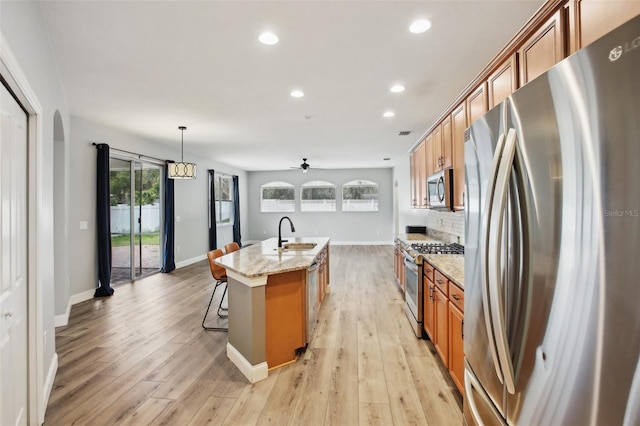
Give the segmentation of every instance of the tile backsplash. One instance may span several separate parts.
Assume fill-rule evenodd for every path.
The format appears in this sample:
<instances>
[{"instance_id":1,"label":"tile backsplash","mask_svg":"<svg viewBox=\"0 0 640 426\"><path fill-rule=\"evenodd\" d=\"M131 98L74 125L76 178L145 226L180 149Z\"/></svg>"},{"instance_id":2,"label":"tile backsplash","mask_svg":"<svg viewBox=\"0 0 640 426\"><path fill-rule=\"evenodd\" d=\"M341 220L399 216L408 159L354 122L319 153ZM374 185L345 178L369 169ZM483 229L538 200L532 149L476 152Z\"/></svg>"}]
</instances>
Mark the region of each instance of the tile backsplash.
<instances>
[{"instance_id":1,"label":"tile backsplash","mask_svg":"<svg viewBox=\"0 0 640 426\"><path fill-rule=\"evenodd\" d=\"M427 219L426 224L428 230L428 234L445 241L458 242L464 245L465 221L464 216L464 212L443 212L431 210L426 210Z\"/></svg>"}]
</instances>

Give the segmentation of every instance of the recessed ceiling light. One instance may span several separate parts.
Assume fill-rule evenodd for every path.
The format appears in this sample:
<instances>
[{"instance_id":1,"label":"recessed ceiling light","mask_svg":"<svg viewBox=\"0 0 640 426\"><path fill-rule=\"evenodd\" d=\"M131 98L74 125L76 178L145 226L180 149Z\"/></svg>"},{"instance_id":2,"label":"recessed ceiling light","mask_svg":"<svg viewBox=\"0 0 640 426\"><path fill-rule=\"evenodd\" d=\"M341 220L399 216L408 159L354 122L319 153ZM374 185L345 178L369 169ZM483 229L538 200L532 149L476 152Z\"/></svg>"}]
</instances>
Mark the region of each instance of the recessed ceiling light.
<instances>
[{"instance_id":1,"label":"recessed ceiling light","mask_svg":"<svg viewBox=\"0 0 640 426\"><path fill-rule=\"evenodd\" d=\"M299 98L304 96L304 92L303 92L300 90L294 90L289 94L293 97Z\"/></svg>"},{"instance_id":2,"label":"recessed ceiling light","mask_svg":"<svg viewBox=\"0 0 640 426\"><path fill-rule=\"evenodd\" d=\"M418 34L418 33L422 33L428 30L431 26L431 22L425 19L415 20L410 26L409 29L410 32Z\"/></svg>"},{"instance_id":3,"label":"recessed ceiling light","mask_svg":"<svg viewBox=\"0 0 640 426\"><path fill-rule=\"evenodd\" d=\"M396 116L394 115L396 114L392 111L387 111L383 113L383 117L388 118Z\"/></svg>"},{"instance_id":4,"label":"recessed ceiling light","mask_svg":"<svg viewBox=\"0 0 640 426\"><path fill-rule=\"evenodd\" d=\"M384 160L382 161L388 161L392 159L388 157L386 157L382 159Z\"/></svg>"},{"instance_id":5,"label":"recessed ceiling light","mask_svg":"<svg viewBox=\"0 0 640 426\"><path fill-rule=\"evenodd\" d=\"M259 41L264 44L267 45L273 45L277 44L279 40L278 36L273 33L269 32L263 32L259 37Z\"/></svg>"},{"instance_id":6,"label":"recessed ceiling light","mask_svg":"<svg viewBox=\"0 0 640 426\"><path fill-rule=\"evenodd\" d=\"M400 84L396 84L390 88L390 91L394 93L399 93L404 91L405 89L405 87L404 86Z\"/></svg>"},{"instance_id":7,"label":"recessed ceiling light","mask_svg":"<svg viewBox=\"0 0 640 426\"><path fill-rule=\"evenodd\" d=\"M314 119L316 117L312 115L305 115L304 118L308 120Z\"/></svg>"}]
</instances>

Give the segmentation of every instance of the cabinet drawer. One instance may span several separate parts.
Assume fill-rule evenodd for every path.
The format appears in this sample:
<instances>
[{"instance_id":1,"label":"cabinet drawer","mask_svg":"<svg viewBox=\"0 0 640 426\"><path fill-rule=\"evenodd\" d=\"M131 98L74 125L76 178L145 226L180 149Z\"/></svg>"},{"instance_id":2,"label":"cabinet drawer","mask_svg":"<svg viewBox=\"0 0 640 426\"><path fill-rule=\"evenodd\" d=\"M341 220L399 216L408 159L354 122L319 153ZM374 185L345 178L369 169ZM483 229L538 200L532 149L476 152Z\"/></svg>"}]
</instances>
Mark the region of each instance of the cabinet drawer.
<instances>
[{"instance_id":1,"label":"cabinet drawer","mask_svg":"<svg viewBox=\"0 0 640 426\"><path fill-rule=\"evenodd\" d=\"M431 281L434 281L434 272L435 268L430 264L426 261L423 261L423 275L428 279Z\"/></svg>"},{"instance_id":2,"label":"cabinet drawer","mask_svg":"<svg viewBox=\"0 0 640 426\"><path fill-rule=\"evenodd\" d=\"M458 286L454 284L449 284L449 298L452 303L462 311L464 311L464 292Z\"/></svg>"},{"instance_id":3,"label":"cabinet drawer","mask_svg":"<svg viewBox=\"0 0 640 426\"><path fill-rule=\"evenodd\" d=\"M434 284L443 292L445 296L448 296L448 279L436 269L434 267Z\"/></svg>"}]
</instances>

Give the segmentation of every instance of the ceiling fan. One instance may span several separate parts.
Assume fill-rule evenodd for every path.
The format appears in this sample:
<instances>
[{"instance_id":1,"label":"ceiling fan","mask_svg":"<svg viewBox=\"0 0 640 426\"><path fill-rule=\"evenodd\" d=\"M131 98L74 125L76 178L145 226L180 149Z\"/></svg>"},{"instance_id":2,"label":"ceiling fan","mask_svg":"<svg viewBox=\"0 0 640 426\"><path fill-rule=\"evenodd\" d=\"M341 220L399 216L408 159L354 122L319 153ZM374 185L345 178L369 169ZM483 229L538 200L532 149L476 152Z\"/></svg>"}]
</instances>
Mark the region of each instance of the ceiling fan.
<instances>
[{"instance_id":1,"label":"ceiling fan","mask_svg":"<svg viewBox=\"0 0 640 426\"><path fill-rule=\"evenodd\" d=\"M307 158L303 158L303 163L299 165L301 166L295 167L291 167L289 168L296 169L301 169L303 173L306 173L311 167L307 162Z\"/></svg>"}]
</instances>

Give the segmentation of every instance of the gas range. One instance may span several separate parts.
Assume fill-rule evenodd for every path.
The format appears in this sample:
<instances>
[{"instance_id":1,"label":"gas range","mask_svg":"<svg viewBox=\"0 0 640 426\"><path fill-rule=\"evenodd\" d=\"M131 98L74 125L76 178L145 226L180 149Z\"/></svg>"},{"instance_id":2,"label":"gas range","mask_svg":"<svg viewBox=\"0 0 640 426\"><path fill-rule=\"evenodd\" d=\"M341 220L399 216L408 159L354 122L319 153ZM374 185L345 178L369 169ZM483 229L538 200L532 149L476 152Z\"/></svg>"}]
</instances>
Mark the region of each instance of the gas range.
<instances>
[{"instance_id":1,"label":"gas range","mask_svg":"<svg viewBox=\"0 0 640 426\"><path fill-rule=\"evenodd\" d=\"M420 254L464 254L464 246L456 243L413 243L411 245L411 249Z\"/></svg>"}]
</instances>

